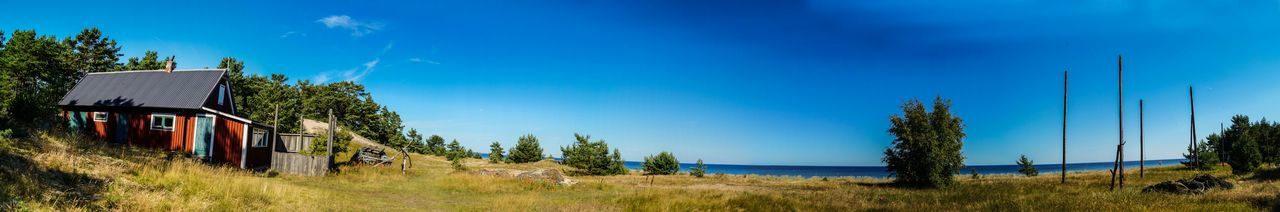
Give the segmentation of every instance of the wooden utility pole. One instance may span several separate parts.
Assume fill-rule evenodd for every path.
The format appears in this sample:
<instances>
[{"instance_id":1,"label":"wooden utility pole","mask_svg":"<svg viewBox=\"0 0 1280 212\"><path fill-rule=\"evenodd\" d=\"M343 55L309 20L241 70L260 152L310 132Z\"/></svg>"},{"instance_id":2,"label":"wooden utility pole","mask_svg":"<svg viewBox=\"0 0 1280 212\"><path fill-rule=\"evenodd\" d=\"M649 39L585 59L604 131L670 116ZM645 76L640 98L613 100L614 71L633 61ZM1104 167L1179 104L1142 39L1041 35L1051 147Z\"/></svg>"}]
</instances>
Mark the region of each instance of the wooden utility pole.
<instances>
[{"instance_id":1,"label":"wooden utility pole","mask_svg":"<svg viewBox=\"0 0 1280 212\"><path fill-rule=\"evenodd\" d=\"M327 147L326 151L329 163L329 168L333 169L334 160L334 156L332 152L333 150L333 144L336 139L335 135L336 127L335 117L333 116L332 109L329 109L328 112L328 138L326 139L327 143Z\"/></svg>"},{"instance_id":2,"label":"wooden utility pole","mask_svg":"<svg viewBox=\"0 0 1280 212\"><path fill-rule=\"evenodd\" d=\"M1062 153L1061 176L1061 183L1065 184L1066 176L1066 132L1067 125L1066 117L1067 119L1068 83L1068 71L1064 70L1063 110L1062 137Z\"/></svg>"},{"instance_id":3,"label":"wooden utility pole","mask_svg":"<svg viewBox=\"0 0 1280 212\"><path fill-rule=\"evenodd\" d=\"M1189 94L1190 100L1191 116L1190 145L1188 149L1191 150L1189 154L1192 158L1191 162L1196 168L1200 168L1203 164L1200 164L1198 154L1198 150L1196 146L1195 118L1194 107L1194 98L1193 87L1189 85Z\"/></svg>"},{"instance_id":4,"label":"wooden utility pole","mask_svg":"<svg viewBox=\"0 0 1280 212\"><path fill-rule=\"evenodd\" d=\"M1123 156L1124 135L1123 124L1123 79L1122 56L1118 56L1117 64L1118 66L1118 121L1118 130L1119 132L1115 166L1115 170L1113 173L1112 189L1114 190L1116 183L1115 181L1118 174L1119 186L1123 188L1124 175Z\"/></svg>"},{"instance_id":5,"label":"wooden utility pole","mask_svg":"<svg viewBox=\"0 0 1280 212\"><path fill-rule=\"evenodd\" d=\"M1144 107L1143 100L1140 99L1139 103L1140 109L1140 120L1139 118L1140 124L1140 178L1145 178L1145 149L1144 134L1145 136L1144 129Z\"/></svg>"}]
</instances>

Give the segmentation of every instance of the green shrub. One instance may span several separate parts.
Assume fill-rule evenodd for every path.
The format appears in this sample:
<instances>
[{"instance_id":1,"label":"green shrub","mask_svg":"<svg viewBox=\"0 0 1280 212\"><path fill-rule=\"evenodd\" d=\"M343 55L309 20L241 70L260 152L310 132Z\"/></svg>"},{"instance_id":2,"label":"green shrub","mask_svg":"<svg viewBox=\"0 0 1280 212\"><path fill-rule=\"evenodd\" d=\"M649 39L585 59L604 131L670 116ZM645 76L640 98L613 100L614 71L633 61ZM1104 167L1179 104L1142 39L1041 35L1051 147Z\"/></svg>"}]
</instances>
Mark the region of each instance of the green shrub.
<instances>
[{"instance_id":1,"label":"green shrub","mask_svg":"<svg viewBox=\"0 0 1280 212\"><path fill-rule=\"evenodd\" d=\"M679 163L673 154L664 151L656 155L646 156L644 159L644 171L650 175L667 175L676 173L679 169Z\"/></svg>"},{"instance_id":2,"label":"green shrub","mask_svg":"<svg viewBox=\"0 0 1280 212\"><path fill-rule=\"evenodd\" d=\"M491 151L489 154L489 159L490 163L500 163L505 160L504 157L504 150L499 142L496 141L491 144Z\"/></svg>"},{"instance_id":3,"label":"green shrub","mask_svg":"<svg viewBox=\"0 0 1280 212\"><path fill-rule=\"evenodd\" d=\"M691 169L690 174L694 176L699 178L704 177L707 168L702 159L698 159L694 167ZM824 180L827 178L823 178Z\"/></svg>"},{"instance_id":4,"label":"green shrub","mask_svg":"<svg viewBox=\"0 0 1280 212\"><path fill-rule=\"evenodd\" d=\"M1016 163L1020 167L1018 171L1026 176L1037 176L1039 173L1038 169L1034 165L1032 160L1028 159L1025 155L1021 155L1019 159Z\"/></svg>"},{"instance_id":5,"label":"green shrub","mask_svg":"<svg viewBox=\"0 0 1280 212\"><path fill-rule=\"evenodd\" d=\"M461 159L453 159L452 161L451 159L451 164L452 168L456 171L464 171L468 170L467 167L464 166Z\"/></svg>"},{"instance_id":6,"label":"green shrub","mask_svg":"<svg viewBox=\"0 0 1280 212\"><path fill-rule=\"evenodd\" d=\"M905 114L900 115L896 114L890 117L891 126L889 132L895 136L889 148L885 150L883 161L887 164L887 168L897 183L911 186L934 187L942 187L954 183L953 175L958 173L963 165L964 157L961 152L962 140L965 136L961 119L952 115L949 111L951 105L950 101L937 97L933 103L933 112L926 111L925 106L918 100L909 100L901 106Z\"/></svg>"},{"instance_id":7,"label":"green shrub","mask_svg":"<svg viewBox=\"0 0 1280 212\"><path fill-rule=\"evenodd\" d=\"M624 175L629 173L629 171L625 166L624 160L621 158L619 150L616 147L613 152L614 153L610 155L610 157L612 161L612 168L614 173L617 174L622 174Z\"/></svg>"},{"instance_id":8,"label":"green shrub","mask_svg":"<svg viewBox=\"0 0 1280 212\"><path fill-rule=\"evenodd\" d=\"M581 174L594 175L613 175L625 173L618 170L619 160L614 160L609 154L609 149L607 144L604 140L599 140L592 142L589 135L574 134L576 142L566 147L562 147L562 158L565 165L579 169ZM620 155L618 155L618 151L615 149L614 153L616 157L620 159Z\"/></svg>"},{"instance_id":9,"label":"green shrub","mask_svg":"<svg viewBox=\"0 0 1280 212\"><path fill-rule=\"evenodd\" d=\"M1260 166L1263 160L1259 138L1254 127L1247 116L1241 115L1236 115L1231 119L1232 125L1226 132L1223 139L1230 145L1227 163L1230 164L1233 173L1238 174L1244 174L1253 172Z\"/></svg>"},{"instance_id":10,"label":"green shrub","mask_svg":"<svg viewBox=\"0 0 1280 212\"><path fill-rule=\"evenodd\" d=\"M444 138L438 135L432 135L427 139L426 143L427 153L432 155L441 156L447 156L447 150L446 150Z\"/></svg>"},{"instance_id":11,"label":"green shrub","mask_svg":"<svg viewBox=\"0 0 1280 212\"><path fill-rule=\"evenodd\" d=\"M510 158L512 162L519 163L528 163L542 161L543 150L540 146L538 139L531 134L530 134L519 137L517 144L510 152Z\"/></svg>"},{"instance_id":12,"label":"green shrub","mask_svg":"<svg viewBox=\"0 0 1280 212\"><path fill-rule=\"evenodd\" d=\"M317 137L314 138L310 144L309 151L304 152L305 155L322 156L326 153L328 138L329 134L327 130L322 130ZM347 151L350 143L353 137L349 131L339 128L335 134L336 139L333 144L333 154L338 155Z\"/></svg>"}]
</instances>

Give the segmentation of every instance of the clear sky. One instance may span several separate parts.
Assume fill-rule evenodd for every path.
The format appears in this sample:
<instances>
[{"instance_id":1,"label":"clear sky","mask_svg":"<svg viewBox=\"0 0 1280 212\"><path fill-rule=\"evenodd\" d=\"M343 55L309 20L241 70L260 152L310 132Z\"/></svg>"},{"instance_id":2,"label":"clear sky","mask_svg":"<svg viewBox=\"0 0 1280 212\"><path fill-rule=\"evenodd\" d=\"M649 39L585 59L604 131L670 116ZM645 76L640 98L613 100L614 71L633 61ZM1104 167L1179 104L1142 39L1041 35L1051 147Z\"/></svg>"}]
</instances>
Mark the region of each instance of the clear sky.
<instances>
[{"instance_id":1,"label":"clear sky","mask_svg":"<svg viewBox=\"0 0 1280 212\"><path fill-rule=\"evenodd\" d=\"M487 152L489 142L499 141L509 148L521 134L537 134L547 152L557 154L579 131L607 141L631 161L668 149L685 162L701 158L710 163L805 165L878 165L889 141L887 118L907 99L941 96L954 100L953 112L964 119L967 136L963 150L969 164L1011 164L1023 153L1039 163L1059 163L1061 155L1062 70L1071 69L1068 162L1112 161L1117 135L1116 56L1124 54L1126 156L1138 159L1138 99L1146 99L1146 154L1149 159L1179 158L1189 140L1188 85L1196 86L1198 134L1209 135L1233 114L1275 118L1280 109L1280 5L1274 2L1156 1L869 1L820 0L810 1L464 1L314 1L292 2L252 1L166 1L125 3L20 1L3 3L0 30L35 29L42 34L71 35L86 27L98 27L122 44L125 57L140 56L146 49L177 56L179 68L214 67L222 56L245 60L249 74L285 73L293 79L324 81L354 80L366 85L376 99L402 114L407 127L457 140L469 148Z\"/></svg>"}]
</instances>

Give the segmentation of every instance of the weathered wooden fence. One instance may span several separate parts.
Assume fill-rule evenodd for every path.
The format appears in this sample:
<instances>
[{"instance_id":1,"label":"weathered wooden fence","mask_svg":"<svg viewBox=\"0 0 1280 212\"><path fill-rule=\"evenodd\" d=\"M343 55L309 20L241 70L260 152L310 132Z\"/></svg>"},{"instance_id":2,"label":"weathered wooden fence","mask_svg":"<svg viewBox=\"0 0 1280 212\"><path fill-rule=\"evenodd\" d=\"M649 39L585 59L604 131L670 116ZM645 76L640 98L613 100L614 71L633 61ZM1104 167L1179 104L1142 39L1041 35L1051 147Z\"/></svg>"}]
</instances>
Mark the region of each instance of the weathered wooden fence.
<instances>
[{"instance_id":1,"label":"weathered wooden fence","mask_svg":"<svg viewBox=\"0 0 1280 212\"><path fill-rule=\"evenodd\" d=\"M330 163L329 158L325 156L314 156L304 155L300 153L310 147L310 144L317 135L305 134L287 134L281 133L278 138L272 155L272 160L271 169L281 172L307 176L322 176L328 173Z\"/></svg>"},{"instance_id":2,"label":"weathered wooden fence","mask_svg":"<svg viewBox=\"0 0 1280 212\"><path fill-rule=\"evenodd\" d=\"M328 173L329 167L329 161L327 156L310 156L297 153L277 152L272 153L272 169L281 172L300 175L311 176L322 176Z\"/></svg>"}]
</instances>

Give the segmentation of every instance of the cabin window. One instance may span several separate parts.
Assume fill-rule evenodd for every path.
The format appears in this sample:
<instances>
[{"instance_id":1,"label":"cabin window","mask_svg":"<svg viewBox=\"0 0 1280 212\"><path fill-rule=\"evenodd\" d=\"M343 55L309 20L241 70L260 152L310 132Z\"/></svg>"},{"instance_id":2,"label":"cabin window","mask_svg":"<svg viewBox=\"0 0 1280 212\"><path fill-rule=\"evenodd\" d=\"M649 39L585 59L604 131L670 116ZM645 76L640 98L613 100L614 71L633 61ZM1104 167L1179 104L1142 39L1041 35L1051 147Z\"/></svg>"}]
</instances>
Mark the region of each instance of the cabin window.
<instances>
[{"instance_id":1,"label":"cabin window","mask_svg":"<svg viewBox=\"0 0 1280 212\"><path fill-rule=\"evenodd\" d=\"M223 105L224 103L224 99L226 91L226 89L225 85L219 85L218 97L217 104L219 105Z\"/></svg>"},{"instance_id":2,"label":"cabin window","mask_svg":"<svg viewBox=\"0 0 1280 212\"><path fill-rule=\"evenodd\" d=\"M108 113L106 112L93 112L93 121L98 122L107 122L108 117Z\"/></svg>"},{"instance_id":3,"label":"cabin window","mask_svg":"<svg viewBox=\"0 0 1280 212\"><path fill-rule=\"evenodd\" d=\"M253 134L251 138L253 139L252 147L258 148L263 147L268 147L271 136L272 138L271 132L261 129L254 129L252 133Z\"/></svg>"},{"instance_id":4,"label":"cabin window","mask_svg":"<svg viewBox=\"0 0 1280 212\"><path fill-rule=\"evenodd\" d=\"M174 127L174 122L175 116L172 114L161 114L157 113L151 115L151 130L169 131L173 131Z\"/></svg>"}]
</instances>

